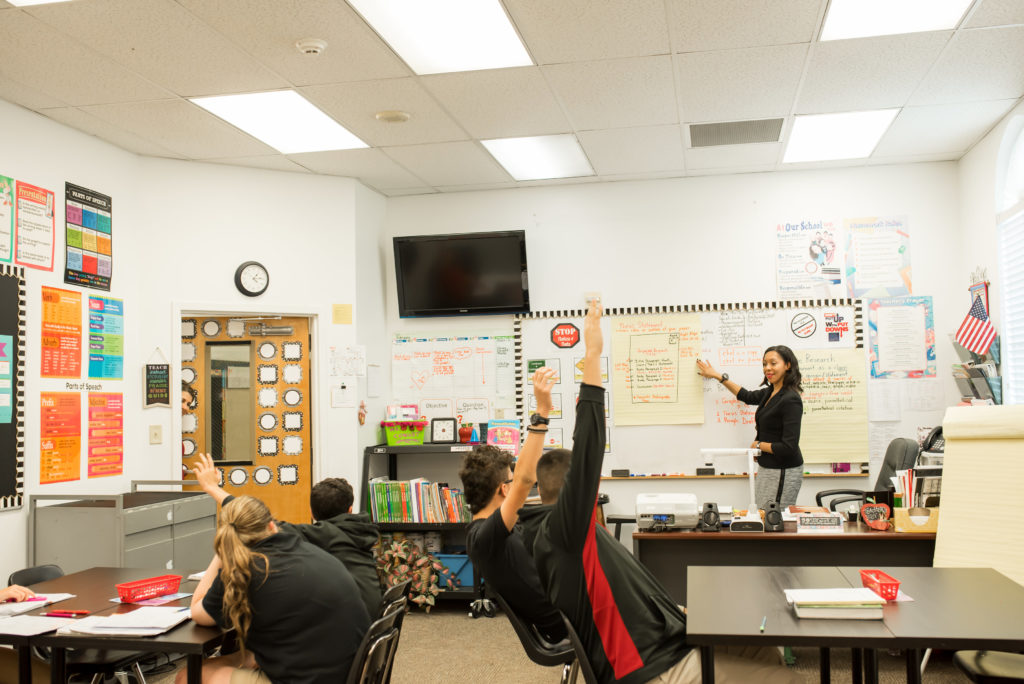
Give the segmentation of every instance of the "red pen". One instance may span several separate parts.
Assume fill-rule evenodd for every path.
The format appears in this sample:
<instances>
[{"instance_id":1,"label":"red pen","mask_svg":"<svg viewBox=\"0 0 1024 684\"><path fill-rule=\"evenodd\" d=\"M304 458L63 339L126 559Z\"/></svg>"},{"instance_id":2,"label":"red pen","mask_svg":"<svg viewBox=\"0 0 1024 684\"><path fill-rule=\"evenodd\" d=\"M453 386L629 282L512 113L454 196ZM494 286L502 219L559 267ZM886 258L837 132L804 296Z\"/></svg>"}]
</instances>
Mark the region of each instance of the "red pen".
<instances>
[{"instance_id":1,"label":"red pen","mask_svg":"<svg viewBox=\"0 0 1024 684\"><path fill-rule=\"evenodd\" d=\"M73 617L89 615L91 611L83 610L62 610L60 611L54 611L48 612L42 615L49 617L60 617L71 618Z\"/></svg>"}]
</instances>

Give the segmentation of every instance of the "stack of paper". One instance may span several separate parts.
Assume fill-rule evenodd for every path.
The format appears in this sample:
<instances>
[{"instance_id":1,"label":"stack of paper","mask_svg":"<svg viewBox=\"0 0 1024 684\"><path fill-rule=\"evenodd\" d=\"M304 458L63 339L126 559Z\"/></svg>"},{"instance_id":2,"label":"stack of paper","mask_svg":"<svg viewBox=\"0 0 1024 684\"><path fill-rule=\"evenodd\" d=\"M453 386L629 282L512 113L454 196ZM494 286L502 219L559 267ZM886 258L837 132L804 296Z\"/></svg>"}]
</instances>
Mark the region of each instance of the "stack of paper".
<instances>
[{"instance_id":1,"label":"stack of paper","mask_svg":"<svg viewBox=\"0 0 1024 684\"><path fill-rule=\"evenodd\" d=\"M190 617L190 609L177 607L142 607L130 612L107 616L92 616L79 620L62 628L60 633L74 633L104 636L155 636L163 633Z\"/></svg>"},{"instance_id":2,"label":"stack of paper","mask_svg":"<svg viewBox=\"0 0 1024 684\"><path fill-rule=\"evenodd\" d=\"M886 601L869 588L789 589L785 590L787 601L792 604L796 615L801 618L853 619L882 619L884 606Z\"/></svg>"},{"instance_id":3,"label":"stack of paper","mask_svg":"<svg viewBox=\"0 0 1024 684\"><path fill-rule=\"evenodd\" d=\"M39 616L18 615L0 620L0 634L11 635L32 636L53 631L75 621L71 618L58 618Z\"/></svg>"},{"instance_id":4,"label":"stack of paper","mask_svg":"<svg viewBox=\"0 0 1024 684\"><path fill-rule=\"evenodd\" d=\"M0 617L13 615L17 615L54 603L66 600L75 596L74 594L64 593L52 593L50 594L37 594L32 599L20 602L0 603Z\"/></svg>"}]
</instances>

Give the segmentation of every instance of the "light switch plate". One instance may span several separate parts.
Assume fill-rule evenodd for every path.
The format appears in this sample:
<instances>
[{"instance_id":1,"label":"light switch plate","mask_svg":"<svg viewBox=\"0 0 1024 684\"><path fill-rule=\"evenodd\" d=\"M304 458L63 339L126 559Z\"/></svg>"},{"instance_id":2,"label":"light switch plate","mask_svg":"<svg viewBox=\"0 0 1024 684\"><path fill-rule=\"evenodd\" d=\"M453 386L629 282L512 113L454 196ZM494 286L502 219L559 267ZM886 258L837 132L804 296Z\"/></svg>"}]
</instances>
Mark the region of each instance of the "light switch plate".
<instances>
[{"instance_id":1,"label":"light switch plate","mask_svg":"<svg viewBox=\"0 0 1024 684\"><path fill-rule=\"evenodd\" d=\"M154 445L162 444L163 439L162 436L162 425L149 425L149 444Z\"/></svg>"}]
</instances>

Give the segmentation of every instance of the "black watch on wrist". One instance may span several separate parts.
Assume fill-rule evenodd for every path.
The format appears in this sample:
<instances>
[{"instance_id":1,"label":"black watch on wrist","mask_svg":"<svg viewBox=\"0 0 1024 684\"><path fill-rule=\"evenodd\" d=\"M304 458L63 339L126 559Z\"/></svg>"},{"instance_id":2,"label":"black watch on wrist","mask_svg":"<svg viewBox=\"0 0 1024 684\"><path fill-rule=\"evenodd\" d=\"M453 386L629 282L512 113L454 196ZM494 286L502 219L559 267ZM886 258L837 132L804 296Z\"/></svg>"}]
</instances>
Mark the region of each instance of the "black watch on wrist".
<instances>
[{"instance_id":1,"label":"black watch on wrist","mask_svg":"<svg viewBox=\"0 0 1024 684\"><path fill-rule=\"evenodd\" d=\"M542 416L537 413L533 413L530 417L529 421L531 426L545 425L549 425L550 422L548 418Z\"/></svg>"},{"instance_id":2,"label":"black watch on wrist","mask_svg":"<svg viewBox=\"0 0 1024 684\"><path fill-rule=\"evenodd\" d=\"M723 383L730 379L728 373L723 372L721 376L720 383Z\"/></svg>"}]
</instances>

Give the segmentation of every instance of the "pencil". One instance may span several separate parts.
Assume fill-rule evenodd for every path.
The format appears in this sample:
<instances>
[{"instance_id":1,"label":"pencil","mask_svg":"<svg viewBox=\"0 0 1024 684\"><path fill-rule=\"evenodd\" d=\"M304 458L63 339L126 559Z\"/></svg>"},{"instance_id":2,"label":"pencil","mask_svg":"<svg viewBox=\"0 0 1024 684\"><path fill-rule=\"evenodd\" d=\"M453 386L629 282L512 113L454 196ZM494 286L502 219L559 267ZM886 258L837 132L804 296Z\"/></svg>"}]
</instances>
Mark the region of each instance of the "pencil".
<instances>
[{"instance_id":1,"label":"pencil","mask_svg":"<svg viewBox=\"0 0 1024 684\"><path fill-rule=\"evenodd\" d=\"M764 633L766 625L767 617L766 615L765 615L762 620L760 627L760 632Z\"/></svg>"}]
</instances>

